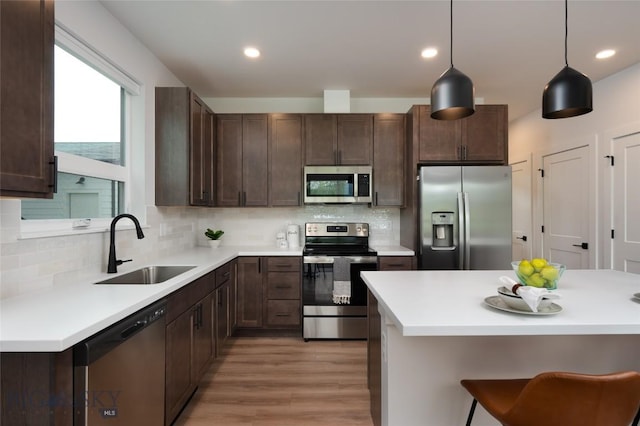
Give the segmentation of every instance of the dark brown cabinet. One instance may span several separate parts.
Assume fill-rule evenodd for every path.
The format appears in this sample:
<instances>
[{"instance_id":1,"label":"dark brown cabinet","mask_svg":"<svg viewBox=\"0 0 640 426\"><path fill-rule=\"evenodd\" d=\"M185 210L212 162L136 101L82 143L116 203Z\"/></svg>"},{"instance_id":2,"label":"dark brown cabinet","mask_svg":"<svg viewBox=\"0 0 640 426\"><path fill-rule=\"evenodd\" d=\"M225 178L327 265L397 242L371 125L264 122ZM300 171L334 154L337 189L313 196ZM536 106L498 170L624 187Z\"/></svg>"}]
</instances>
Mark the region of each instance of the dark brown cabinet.
<instances>
[{"instance_id":1,"label":"dark brown cabinet","mask_svg":"<svg viewBox=\"0 0 640 426\"><path fill-rule=\"evenodd\" d=\"M238 257L237 288L237 328L242 329L250 329L254 331L293 330L299 329L301 325L301 299L300 295L301 279L301 256L275 256L271 257Z\"/></svg>"},{"instance_id":2,"label":"dark brown cabinet","mask_svg":"<svg viewBox=\"0 0 640 426\"><path fill-rule=\"evenodd\" d=\"M214 114L195 93L188 88L176 87L157 87L155 91L156 102L155 109L155 131L156 145L155 178L156 191L155 198L156 206L185 206L190 205L213 206L215 201L214 162L215 130Z\"/></svg>"},{"instance_id":3,"label":"dark brown cabinet","mask_svg":"<svg viewBox=\"0 0 640 426\"><path fill-rule=\"evenodd\" d=\"M214 356L214 299L215 273L210 273L200 278L172 294L167 300L166 329L165 404L165 421L167 425L171 424L182 409L195 389L199 380Z\"/></svg>"},{"instance_id":4,"label":"dark brown cabinet","mask_svg":"<svg viewBox=\"0 0 640 426\"><path fill-rule=\"evenodd\" d=\"M373 158L373 114L305 114L305 165L371 165Z\"/></svg>"},{"instance_id":5,"label":"dark brown cabinet","mask_svg":"<svg viewBox=\"0 0 640 426\"><path fill-rule=\"evenodd\" d=\"M237 291L236 295L237 305L237 328L261 328L263 324L263 277L262 258L258 257L240 257L237 261Z\"/></svg>"},{"instance_id":6,"label":"dark brown cabinet","mask_svg":"<svg viewBox=\"0 0 640 426\"><path fill-rule=\"evenodd\" d=\"M287 206L297 206L301 205L302 168L303 164L303 147L302 143L303 133L302 115L296 114L270 114L269 119L270 170L269 191L270 200L269 205L274 207Z\"/></svg>"},{"instance_id":7,"label":"dark brown cabinet","mask_svg":"<svg viewBox=\"0 0 640 426\"><path fill-rule=\"evenodd\" d=\"M254 207L268 206L268 114L219 114L217 118L217 180L217 206L224 207L235 207L239 206Z\"/></svg>"},{"instance_id":8,"label":"dark brown cabinet","mask_svg":"<svg viewBox=\"0 0 640 426\"><path fill-rule=\"evenodd\" d=\"M53 68L54 58L54 2L50 0L35 1L0 1L0 42L2 46L0 53L0 89L3 97L0 106L0 195L28 198L52 198L56 177L53 124L54 78Z\"/></svg>"},{"instance_id":9,"label":"dark brown cabinet","mask_svg":"<svg viewBox=\"0 0 640 426\"><path fill-rule=\"evenodd\" d=\"M215 270L216 279L215 302L216 306L215 311L216 318L215 323L215 347L216 357L221 356L223 349L228 338L231 334L234 326L231 316L232 307L235 303L232 290L235 284L235 261L232 261Z\"/></svg>"},{"instance_id":10,"label":"dark brown cabinet","mask_svg":"<svg viewBox=\"0 0 640 426\"><path fill-rule=\"evenodd\" d=\"M374 206L394 206L401 207L404 203L404 190L405 164L404 160L405 140L405 114L375 114L373 124L373 166Z\"/></svg>"},{"instance_id":11,"label":"dark brown cabinet","mask_svg":"<svg viewBox=\"0 0 640 426\"><path fill-rule=\"evenodd\" d=\"M301 299L300 295L301 287L301 257L267 257L266 260L267 271L265 289L266 287L266 304L265 309L266 327L277 328L299 328L301 324Z\"/></svg>"},{"instance_id":12,"label":"dark brown cabinet","mask_svg":"<svg viewBox=\"0 0 640 426\"><path fill-rule=\"evenodd\" d=\"M419 120L419 161L424 162L457 164L455 163L492 164L508 164L508 122L506 105L478 105L474 114L463 119L451 121L434 120L430 116L430 106L418 106Z\"/></svg>"},{"instance_id":13,"label":"dark brown cabinet","mask_svg":"<svg viewBox=\"0 0 640 426\"><path fill-rule=\"evenodd\" d=\"M415 269L413 265L414 263L414 256L382 256L378 258L378 269L382 271L385 270L410 270Z\"/></svg>"}]
</instances>

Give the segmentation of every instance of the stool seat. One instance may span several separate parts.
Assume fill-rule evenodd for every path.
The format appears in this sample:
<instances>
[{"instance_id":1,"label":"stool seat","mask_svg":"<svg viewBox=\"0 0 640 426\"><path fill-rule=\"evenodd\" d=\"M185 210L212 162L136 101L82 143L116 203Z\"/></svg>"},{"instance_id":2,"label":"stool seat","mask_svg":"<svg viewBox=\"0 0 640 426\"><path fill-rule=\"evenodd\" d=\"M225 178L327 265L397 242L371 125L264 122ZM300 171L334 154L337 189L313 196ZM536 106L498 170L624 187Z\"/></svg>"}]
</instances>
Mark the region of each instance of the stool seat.
<instances>
[{"instance_id":1,"label":"stool seat","mask_svg":"<svg viewBox=\"0 0 640 426\"><path fill-rule=\"evenodd\" d=\"M461 384L474 398L467 422L470 426L477 401L485 410L505 426L619 426L637 425L640 414L640 373L631 371L601 375L591 375L563 372L544 372L531 379L496 379L461 380Z\"/></svg>"}]
</instances>

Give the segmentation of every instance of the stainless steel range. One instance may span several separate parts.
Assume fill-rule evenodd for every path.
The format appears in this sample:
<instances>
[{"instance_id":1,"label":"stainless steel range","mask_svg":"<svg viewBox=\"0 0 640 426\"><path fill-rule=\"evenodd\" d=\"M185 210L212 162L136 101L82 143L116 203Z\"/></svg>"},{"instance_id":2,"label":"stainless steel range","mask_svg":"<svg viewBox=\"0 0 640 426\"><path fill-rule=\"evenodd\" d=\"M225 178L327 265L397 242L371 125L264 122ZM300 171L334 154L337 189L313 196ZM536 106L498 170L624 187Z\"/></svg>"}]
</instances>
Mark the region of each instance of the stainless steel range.
<instances>
[{"instance_id":1,"label":"stainless steel range","mask_svg":"<svg viewBox=\"0 0 640 426\"><path fill-rule=\"evenodd\" d=\"M303 306L303 339L367 339L367 288L360 276L360 271L377 269L377 253L369 247L369 225L365 223L325 223L305 223L305 244L303 252L304 261L302 302Z\"/></svg>"}]
</instances>

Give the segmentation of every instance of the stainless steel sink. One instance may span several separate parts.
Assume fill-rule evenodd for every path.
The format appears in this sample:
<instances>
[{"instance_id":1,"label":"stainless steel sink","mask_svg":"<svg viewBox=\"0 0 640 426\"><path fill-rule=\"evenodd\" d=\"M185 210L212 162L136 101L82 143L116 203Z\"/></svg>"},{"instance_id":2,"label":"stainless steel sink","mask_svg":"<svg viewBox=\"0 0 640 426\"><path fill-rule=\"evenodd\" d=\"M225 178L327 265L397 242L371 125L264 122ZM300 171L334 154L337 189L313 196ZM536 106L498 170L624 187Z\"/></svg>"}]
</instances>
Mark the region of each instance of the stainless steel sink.
<instances>
[{"instance_id":1,"label":"stainless steel sink","mask_svg":"<svg viewBox=\"0 0 640 426\"><path fill-rule=\"evenodd\" d=\"M145 285L161 283L177 276L196 267L194 266L149 266L134 271L95 283L96 284L118 284Z\"/></svg>"}]
</instances>

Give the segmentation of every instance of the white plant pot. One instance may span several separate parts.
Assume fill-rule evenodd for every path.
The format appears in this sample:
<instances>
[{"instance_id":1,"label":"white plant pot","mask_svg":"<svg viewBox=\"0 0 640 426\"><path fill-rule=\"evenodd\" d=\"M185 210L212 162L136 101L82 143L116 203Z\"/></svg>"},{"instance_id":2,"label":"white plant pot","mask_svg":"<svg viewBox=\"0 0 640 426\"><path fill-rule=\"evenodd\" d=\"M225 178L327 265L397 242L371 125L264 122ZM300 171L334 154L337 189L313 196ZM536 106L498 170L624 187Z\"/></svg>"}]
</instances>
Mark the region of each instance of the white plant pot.
<instances>
[{"instance_id":1,"label":"white plant pot","mask_svg":"<svg viewBox=\"0 0 640 426\"><path fill-rule=\"evenodd\" d=\"M221 240L209 240L208 243L211 248L218 248L220 246L221 242Z\"/></svg>"}]
</instances>

